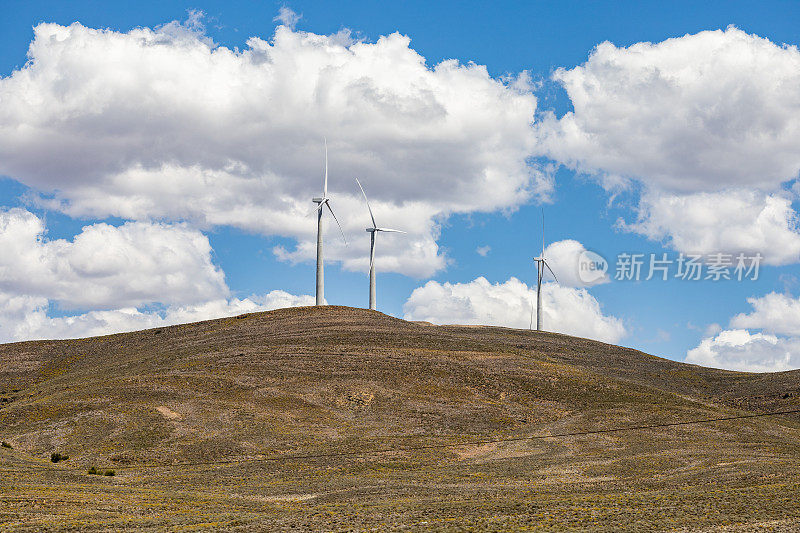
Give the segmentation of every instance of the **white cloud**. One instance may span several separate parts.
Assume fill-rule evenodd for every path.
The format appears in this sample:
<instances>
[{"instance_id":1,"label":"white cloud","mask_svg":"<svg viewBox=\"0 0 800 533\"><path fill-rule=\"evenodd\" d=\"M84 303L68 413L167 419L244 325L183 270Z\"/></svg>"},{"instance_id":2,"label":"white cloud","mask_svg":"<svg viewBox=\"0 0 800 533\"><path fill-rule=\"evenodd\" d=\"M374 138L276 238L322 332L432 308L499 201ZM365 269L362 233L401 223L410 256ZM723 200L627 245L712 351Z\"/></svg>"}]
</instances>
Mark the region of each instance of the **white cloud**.
<instances>
[{"instance_id":1,"label":"white cloud","mask_svg":"<svg viewBox=\"0 0 800 533\"><path fill-rule=\"evenodd\" d=\"M0 342L23 340L27 340L28 322L35 313L43 315L47 307L48 303L47 298L10 294L0 292Z\"/></svg>"},{"instance_id":2,"label":"white cloud","mask_svg":"<svg viewBox=\"0 0 800 533\"><path fill-rule=\"evenodd\" d=\"M686 358L686 362L712 367L734 370L757 372L771 372L782 371L800 368L800 338L785 338L763 333L752 333L742 329L723 330L715 337L703 339L699 346L689 351Z\"/></svg>"},{"instance_id":3,"label":"white cloud","mask_svg":"<svg viewBox=\"0 0 800 533\"><path fill-rule=\"evenodd\" d=\"M753 307L753 311L748 314L738 314L731 319L730 326L736 328L743 328L758 329L777 334L800 336L800 298L794 298L788 295L773 292L758 298L748 298L747 300Z\"/></svg>"},{"instance_id":4,"label":"white cloud","mask_svg":"<svg viewBox=\"0 0 800 533\"><path fill-rule=\"evenodd\" d=\"M72 240L58 239L47 240L44 221L26 210L15 208L0 213L0 286L0 342L40 339L84 337L149 328L285 307L314 304L313 296L296 296L279 290L242 299L230 297L223 273L211 260L212 251L207 237L200 232L180 224L129 222L118 227L102 223L86 226ZM51 317L51 307L54 303L61 309L81 309L87 312Z\"/></svg>"},{"instance_id":5,"label":"white cloud","mask_svg":"<svg viewBox=\"0 0 800 533\"><path fill-rule=\"evenodd\" d=\"M198 31L198 24L169 24L156 29L139 28L123 33L74 25L39 24L30 47L28 64L0 82L0 172L55 197L45 204L73 216L186 221L199 226L229 225L252 231L297 238L299 246L281 256L292 261L313 259L314 219L302 218L321 189L323 135L329 138L332 203L349 234L362 234L365 215L353 177L362 178L381 222L410 232L381 253L381 269L427 277L447 263L436 245L438 221L450 214L514 208L537 194L547 195L552 187L551 177L527 165L536 140L530 127L537 102L523 78L500 80L490 77L485 67L448 60L430 67L411 46L409 38L395 33L373 43L354 41L346 31L327 36L291 30L290 24L278 27L271 42L253 37L242 52L216 46ZM355 238L353 247L330 246L328 257L343 260L346 269L367 269L367 240Z\"/></svg>"},{"instance_id":6,"label":"white cloud","mask_svg":"<svg viewBox=\"0 0 800 533\"><path fill-rule=\"evenodd\" d=\"M706 332L707 337L701 341L700 345L687 353L686 361L703 365L729 369L762 372L782 371L800 368L800 299L772 292L761 297L747 298L754 310L748 314L742 313L735 316L730 320L729 329L723 330L716 324ZM754 334L747 329L763 330Z\"/></svg>"},{"instance_id":7,"label":"white cloud","mask_svg":"<svg viewBox=\"0 0 800 533\"><path fill-rule=\"evenodd\" d=\"M228 292L222 271L211 262L211 246L206 236L183 225L131 222L116 227L103 223L86 226L70 241L63 239L47 240L44 222L29 211L16 208L0 212L0 291L13 295L44 299L56 302L63 308L105 309L140 305L155 302L166 304L189 304L227 296Z\"/></svg>"},{"instance_id":8,"label":"white cloud","mask_svg":"<svg viewBox=\"0 0 800 533\"><path fill-rule=\"evenodd\" d=\"M439 283L433 280L414 290L404 306L404 318L442 324L495 325L519 328L528 328L531 320L531 309L535 307L536 291L514 277L503 283L492 284L482 276L468 283ZM627 334L622 321L616 317L604 315L597 300L584 289L563 287L553 283L543 283L543 325L546 330L616 343Z\"/></svg>"},{"instance_id":9,"label":"white cloud","mask_svg":"<svg viewBox=\"0 0 800 533\"><path fill-rule=\"evenodd\" d=\"M314 296L308 295L293 295L282 290L274 290L264 295L254 295L244 299L214 300L197 305L177 307L168 309L165 318L169 323L180 323L191 322L246 313L271 310L282 308L315 305L316 300Z\"/></svg>"},{"instance_id":10,"label":"white cloud","mask_svg":"<svg viewBox=\"0 0 800 533\"><path fill-rule=\"evenodd\" d=\"M609 282L610 278L606 272L597 271L590 274L586 272L582 275L580 271L581 267L586 265L586 261L589 257L583 244L574 240L563 240L552 243L545 248L544 255L557 277L560 285L574 287L587 287ZM551 275L546 272L547 276Z\"/></svg>"},{"instance_id":11,"label":"white cloud","mask_svg":"<svg viewBox=\"0 0 800 533\"><path fill-rule=\"evenodd\" d=\"M657 240L666 240L675 249L688 253L711 254L719 252L732 254L745 253L750 256L761 252L766 264L780 265L800 262L800 218L792 208L790 199L780 195L740 189L722 192L676 195L647 193L642 197L638 221L632 224L623 224L624 228Z\"/></svg>"},{"instance_id":12,"label":"white cloud","mask_svg":"<svg viewBox=\"0 0 800 533\"><path fill-rule=\"evenodd\" d=\"M553 77L565 87L575 109L559 119L550 114L536 127L543 153L577 170L598 176L605 187L614 189L639 181L644 191L639 221L627 228L655 239L667 239L676 249L686 252L760 250L773 265L800 261L800 241L796 214L783 195L783 185L797 178L800 167L800 59L800 53L795 46L780 46L732 27L724 31L707 31L655 43L639 43L623 49L605 41L596 47L585 64L570 70L559 69Z\"/></svg>"},{"instance_id":13,"label":"white cloud","mask_svg":"<svg viewBox=\"0 0 800 533\"><path fill-rule=\"evenodd\" d=\"M483 245L485 246L480 246L476 248L476 253L482 257L486 257L491 250L491 247L488 245Z\"/></svg>"},{"instance_id":14,"label":"white cloud","mask_svg":"<svg viewBox=\"0 0 800 533\"><path fill-rule=\"evenodd\" d=\"M273 18L273 21L282 23L282 25L292 29L294 29L297 23L302 17L302 15L299 15L291 9L286 6L282 6L279 10L279 14Z\"/></svg>"},{"instance_id":15,"label":"white cloud","mask_svg":"<svg viewBox=\"0 0 800 533\"><path fill-rule=\"evenodd\" d=\"M197 304L167 307L163 312L138 310L134 307L90 312L78 315L54 318L47 316L47 300L24 297L14 297L0 293L0 342L40 339L57 339L80 338L152 328L237 315L244 313L270 310L278 308L309 305L314 305L314 297L306 295L296 296L276 289L268 294L241 299L219 299Z\"/></svg>"},{"instance_id":16,"label":"white cloud","mask_svg":"<svg viewBox=\"0 0 800 533\"><path fill-rule=\"evenodd\" d=\"M559 69L553 77L566 88L575 109L558 120L551 116L541 128L546 149L553 157L588 172L603 172L639 179L673 192L702 192L742 186L771 190L797 176L800 169L800 96L796 89L800 82L800 54L796 47L779 46L765 39L731 27L724 31L707 31L655 43L638 43L627 48L619 48L608 42L599 44L585 64L570 70Z\"/></svg>"}]
</instances>

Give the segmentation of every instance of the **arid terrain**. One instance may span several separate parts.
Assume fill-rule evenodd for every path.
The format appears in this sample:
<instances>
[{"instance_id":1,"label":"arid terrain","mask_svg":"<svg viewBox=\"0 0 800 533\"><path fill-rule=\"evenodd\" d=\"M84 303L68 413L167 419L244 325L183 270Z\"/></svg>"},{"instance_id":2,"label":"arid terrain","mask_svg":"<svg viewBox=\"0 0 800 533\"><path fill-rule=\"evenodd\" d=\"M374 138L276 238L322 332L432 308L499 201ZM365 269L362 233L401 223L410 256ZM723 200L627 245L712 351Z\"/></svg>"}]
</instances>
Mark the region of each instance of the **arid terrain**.
<instances>
[{"instance_id":1,"label":"arid terrain","mask_svg":"<svg viewBox=\"0 0 800 533\"><path fill-rule=\"evenodd\" d=\"M333 307L298 308L82 340L25 342L0 346L0 439L11 447L0 447L0 530L37 531L129 529L143 531L377 530L800 531L800 415L750 416L800 409L800 372L750 374L708 369L666 360L629 349L562 335L491 327L437 326L408 322L367 310ZM91 466L116 475L89 475ZM51 453L69 456L53 464Z\"/></svg>"}]
</instances>

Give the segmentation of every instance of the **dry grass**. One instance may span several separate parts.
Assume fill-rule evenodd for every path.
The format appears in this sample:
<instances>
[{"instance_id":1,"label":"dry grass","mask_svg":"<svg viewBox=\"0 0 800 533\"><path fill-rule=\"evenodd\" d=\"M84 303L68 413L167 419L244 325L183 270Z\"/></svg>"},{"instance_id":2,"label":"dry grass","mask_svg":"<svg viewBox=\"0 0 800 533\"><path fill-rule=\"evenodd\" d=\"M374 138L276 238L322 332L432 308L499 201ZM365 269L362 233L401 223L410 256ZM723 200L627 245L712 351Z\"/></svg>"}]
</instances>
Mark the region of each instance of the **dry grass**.
<instances>
[{"instance_id":1,"label":"dry grass","mask_svg":"<svg viewBox=\"0 0 800 533\"><path fill-rule=\"evenodd\" d=\"M0 424L0 437L14 448L0 448L0 530L36 531L134 529L143 531L268 530L562 530L787 531L800 529L800 509L795 503L800 469L799 418L787 416L738 420L605 434L478 444L474 440L532 436L798 408L799 372L756 375L707 369L660 359L636 351L567 336L497 328L440 327L406 322L365 310L331 307L292 309L84 340L0 345ZM87 475L89 466L116 471L113 477ZM71 456L65 464L48 462L54 450ZM437 443L464 444L457 447L408 449ZM363 454L298 458L307 455L355 452Z\"/></svg>"}]
</instances>

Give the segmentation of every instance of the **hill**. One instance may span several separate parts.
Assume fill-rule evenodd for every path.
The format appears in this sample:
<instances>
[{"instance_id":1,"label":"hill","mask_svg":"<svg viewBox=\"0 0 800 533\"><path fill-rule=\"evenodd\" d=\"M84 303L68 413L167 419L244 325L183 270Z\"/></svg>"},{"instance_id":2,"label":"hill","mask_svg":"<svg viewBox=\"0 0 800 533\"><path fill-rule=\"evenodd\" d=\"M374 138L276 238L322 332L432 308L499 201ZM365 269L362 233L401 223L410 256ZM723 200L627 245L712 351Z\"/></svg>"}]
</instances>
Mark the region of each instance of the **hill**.
<instances>
[{"instance_id":1,"label":"hill","mask_svg":"<svg viewBox=\"0 0 800 533\"><path fill-rule=\"evenodd\" d=\"M709 369L666 360L634 350L562 335L494 327L434 326L403 321L373 311L333 306L288 309L91 339L15 343L0 346L0 438L13 447L0 449L0 529L39 531L69 529L209 530L352 529L634 530L659 529L711 531L790 530L799 529L800 416L751 416L800 408L800 372L752 374ZM114 476L88 475L91 466L116 472ZM70 457L56 464L49 461L53 451Z\"/></svg>"}]
</instances>

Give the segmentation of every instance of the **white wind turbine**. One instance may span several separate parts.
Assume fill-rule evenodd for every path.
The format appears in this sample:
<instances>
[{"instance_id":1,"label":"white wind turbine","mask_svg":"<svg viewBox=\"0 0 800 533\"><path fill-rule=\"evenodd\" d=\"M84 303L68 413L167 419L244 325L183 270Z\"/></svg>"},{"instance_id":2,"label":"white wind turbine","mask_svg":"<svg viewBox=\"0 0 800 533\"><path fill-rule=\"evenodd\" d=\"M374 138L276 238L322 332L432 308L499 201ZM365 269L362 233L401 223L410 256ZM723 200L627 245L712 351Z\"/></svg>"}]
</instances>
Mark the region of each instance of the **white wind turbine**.
<instances>
[{"instance_id":1,"label":"white wind turbine","mask_svg":"<svg viewBox=\"0 0 800 533\"><path fill-rule=\"evenodd\" d=\"M316 197L311 200L319 205L316 208L318 221L317 240L316 291L316 306L324 305L324 271L323 248L323 207L326 206L339 227L341 233L345 243L347 243L343 230L330 205L330 199L328 196L328 163L327 142L325 139L325 165L322 197Z\"/></svg>"},{"instance_id":2,"label":"white wind turbine","mask_svg":"<svg viewBox=\"0 0 800 533\"><path fill-rule=\"evenodd\" d=\"M544 256L544 213L542 210L542 250L540 256L533 258L533 260L537 265L537 321L537 331L542 331L542 280L545 272L544 269L549 270L556 282L558 282L557 277L547 262ZM533 307L530 313L533 314ZM532 325L532 316L531 318L531 327Z\"/></svg>"},{"instance_id":3,"label":"white wind turbine","mask_svg":"<svg viewBox=\"0 0 800 533\"><path fill-rule=\"evenodd\" d=\"M359 186L368 208L372 222L372 227L366 228L366 231L370 233L370 257L369 290L369 309L376 310L376 290L375 257L375 237L378 232L384 232L407 233L403 231L386 228L381 228L377 227L375 219L363 187L356 177L357 183Z\"/></svg>"}]
</instances>

